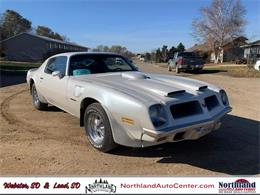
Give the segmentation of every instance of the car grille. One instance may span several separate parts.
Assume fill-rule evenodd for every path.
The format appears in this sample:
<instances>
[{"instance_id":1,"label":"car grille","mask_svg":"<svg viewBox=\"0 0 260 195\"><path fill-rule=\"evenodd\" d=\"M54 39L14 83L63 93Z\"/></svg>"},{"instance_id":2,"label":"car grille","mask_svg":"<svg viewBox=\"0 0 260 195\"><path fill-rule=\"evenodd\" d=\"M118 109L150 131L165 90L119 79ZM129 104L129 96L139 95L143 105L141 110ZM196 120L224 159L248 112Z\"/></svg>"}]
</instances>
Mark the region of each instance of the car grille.
<instances>
[{"instance_id":1,"label":"car grille","mask_svg":"<svg viewBox=\"0 0 260 195\"><path fill-rule=\"evenodd\" d=\"M172 105L170 108L172 115L174 119L178 119L181 118L195 115L200 114L202 113L202 109L198 101L190 101L192 102L187 102L179 104Z\"/></svg>"},{"instance_id":2,"label":"car grille","mask_svg":"<svg viewBox=\"0 0 260 195\"><path fill-rule=\"evenodd\" d=\"M206 106L210 112L212 110L219 105L219 103L217 97L214 95L207 97L204 99L205 101Z\"/></svg>"}]
</instances>

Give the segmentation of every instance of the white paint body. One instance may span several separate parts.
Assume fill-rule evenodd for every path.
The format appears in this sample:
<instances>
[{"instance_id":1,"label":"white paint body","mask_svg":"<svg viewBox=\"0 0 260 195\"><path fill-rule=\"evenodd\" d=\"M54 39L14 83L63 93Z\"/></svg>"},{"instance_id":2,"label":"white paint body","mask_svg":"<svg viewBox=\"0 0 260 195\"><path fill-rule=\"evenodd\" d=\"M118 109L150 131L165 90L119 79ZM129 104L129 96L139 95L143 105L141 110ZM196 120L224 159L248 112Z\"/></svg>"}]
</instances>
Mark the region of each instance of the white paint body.
<instances>
[{"instance_id":1,"label":"white paint body","mask_svg":"<svg viewBox=\"0 0 260 195\"><path fill-rule=\"evenodd\" d=\"M231 111L231 106L223 104L219 93L221 89L213 85L196 80L177 76L172 76L160 74L148 74L137 71L93 74L77 76L68 76L67 74L62 78L44 73L44 69L48 59L37 69L28 71L27 78L28 85L33 80L36 86L37 91L41 101L47 103L54 105L71 114L76 117L80 118L80 112L81 102L86 98L90 98L94 99L101 104L109 118L112 130L113 137L115 142L121 145L136 147L143 147L155 145L167 142L197 139L219 128L220 124L220 119L227 113ZM171 106L192 101L197 101L202 109L201 113L175 119L171 112ZM167 113L167 122L158 128L154 126L149 113L149 108L156 104L161 104ZM219 104L209 111L205 104L205 98L211 96L215 96ZM80 53L64 53L55 56L66 56L69 58ZM122 121L123 117L133 120L133 124L126 123ZM178 140L173 139L180 131L182 134L182 139ZM69 66L69 59L66 65ZM169 93L174 94L169 97ZM175 92L181 93L174 95Z\"/></svg>"}]
</instances>

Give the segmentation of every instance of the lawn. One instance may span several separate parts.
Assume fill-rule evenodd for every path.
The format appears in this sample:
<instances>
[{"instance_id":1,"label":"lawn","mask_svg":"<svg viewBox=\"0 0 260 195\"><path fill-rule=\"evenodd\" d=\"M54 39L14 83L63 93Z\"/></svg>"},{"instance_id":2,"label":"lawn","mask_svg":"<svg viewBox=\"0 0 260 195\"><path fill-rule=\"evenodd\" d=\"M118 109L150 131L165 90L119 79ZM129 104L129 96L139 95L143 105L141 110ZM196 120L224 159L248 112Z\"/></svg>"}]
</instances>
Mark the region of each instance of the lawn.
<instances>
[{"instance_id":1,"label":"lawn","mask_svg":"<svg viewBox=\"0 0 260 195\"><path fill-rule=\"evenodd\" d=\"M241 77L260 78L260 71L255 70L253 67L249 67L245 65L246 66L239 66L233 65L235 66L229 65L231 66L220 65L216 66L212 65L208 66L206 66L204 67L204 71L212 71L221 72L234 77Z\"/></svg>"},{"instance_id":2,"label":"lawn","mask_svg":"<svg viewBox=\"0 0 260 195\"><path fill-rule=\"evenodd\" d=\"M202 72L203 73L218 73L227 75L235 77L239 77L254 78L260 78L260 71L255 70L252 64L249 68L247 65L242 65L230 64L227 63L218 65L210 64L206 64L203 69ZM165 63L156 63L155 65L165 68L167 68L169 64Z\"/></svg>"},{"instance_id":3,"label":"lawn","mask_svg":"<svg viewBox=\"0 0 260 195\"><path fill-rule=\"evenodd\" d=\"M26 71L32 68L36 68L40 66L42 64L40 63L24 62L8 61L0 61L0 70L9 71Z\"/></svg>"}]
</instances>

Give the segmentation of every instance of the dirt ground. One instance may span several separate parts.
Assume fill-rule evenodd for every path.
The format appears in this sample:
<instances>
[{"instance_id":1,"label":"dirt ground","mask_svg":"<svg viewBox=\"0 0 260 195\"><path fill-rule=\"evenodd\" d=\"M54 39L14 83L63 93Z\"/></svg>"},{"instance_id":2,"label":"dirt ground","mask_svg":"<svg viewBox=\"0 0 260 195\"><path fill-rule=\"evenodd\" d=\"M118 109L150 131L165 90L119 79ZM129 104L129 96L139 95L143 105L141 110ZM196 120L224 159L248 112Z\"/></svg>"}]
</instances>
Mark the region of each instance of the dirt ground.
<instances>
[{"instance_id":1,"label":"dirt ground","mask_svg":"<svg viewBox=\"0 0 260 195\"><path fill-rule=\"evenodd\" d=\"M155 175L183 176L230 175L254 175L260 173L259 166L260 94L260 79L252 78L236 78L216 73L194 75L184 73L183 75L212 83L222 87L228 92L233 111L224 118L223 125L220 130L212 133L207 136L195 141L188 141L173 143L142 149L136 149L121 146L109 154L102 153L92 148L86 139L84 129L80 127L78 119L54 107L47 111L41 112L34 109L32 105L30 96L26 84L22 84L0 88L0 102L1 106L0 121L0 175L28 175L103 175L121 176L134 175L150 176ZM174 72L170 73L164 68L148 64L139 63L140 69L147 72L174 74Z\"/></svg>"}]
</instances>

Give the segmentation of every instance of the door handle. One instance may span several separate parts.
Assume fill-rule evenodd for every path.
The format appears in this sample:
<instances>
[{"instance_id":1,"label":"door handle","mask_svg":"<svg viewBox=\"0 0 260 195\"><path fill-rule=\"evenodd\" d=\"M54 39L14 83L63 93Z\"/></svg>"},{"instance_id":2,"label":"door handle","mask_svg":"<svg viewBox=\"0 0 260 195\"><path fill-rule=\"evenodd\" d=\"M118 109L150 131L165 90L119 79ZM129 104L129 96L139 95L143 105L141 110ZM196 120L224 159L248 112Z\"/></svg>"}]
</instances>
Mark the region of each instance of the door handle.
<instances>
[{"instance_id":1,"label":"door handle","mask_svg":"<svg viewBox=\"0 0 260 195\"><path fill-rule=\"evenodd\" d=\"M41 77L39 78L42 80L45 78Z\"/></svg>"}]
</instances>

